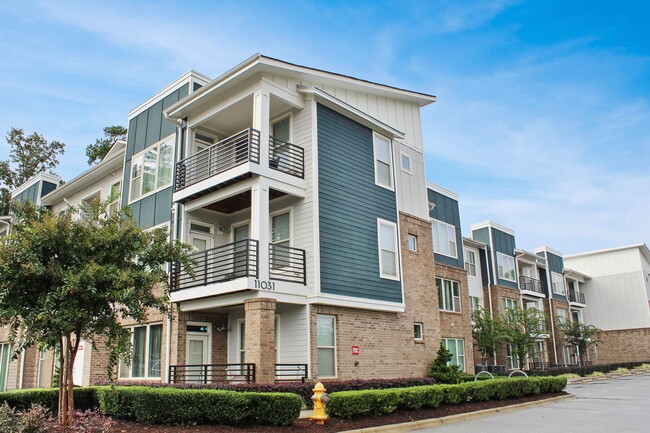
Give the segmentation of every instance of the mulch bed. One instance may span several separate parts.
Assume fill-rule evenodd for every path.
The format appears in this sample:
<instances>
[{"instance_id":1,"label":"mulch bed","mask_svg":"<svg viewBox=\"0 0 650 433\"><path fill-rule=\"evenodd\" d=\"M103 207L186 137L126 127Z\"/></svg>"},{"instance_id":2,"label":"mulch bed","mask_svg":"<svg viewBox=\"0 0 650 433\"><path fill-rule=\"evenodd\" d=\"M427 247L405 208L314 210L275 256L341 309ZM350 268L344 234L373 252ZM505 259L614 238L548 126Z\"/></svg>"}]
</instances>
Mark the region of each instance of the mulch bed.
<instances>
[{"instance_id":1,"label":"mulch bed","mask_svg":"<svg viewBox=\"0 0 650 433\"><path fill-rule=\"evenodd\" d=\"M339 432L350 430L435 418L487 409L507 406L515 404L545 399L568 394L564 392L537 396L529 396L520 398L497 401L466 403L454 406L442 406L435 409L407 410L400 410L381 417L366 417L347 420L336 418L329 419L324 426L315 425L310 419L299 419L291 426L284 427L262 426L212 426L208 425L190 426L145 425L127 421L114 420L113 433L136 433L140 432L153 433L211 433L215 432L224 433L258 432L267 433L322 433ZM65 431L55 428L50 431Z\"/></svg>"}]
</instances>

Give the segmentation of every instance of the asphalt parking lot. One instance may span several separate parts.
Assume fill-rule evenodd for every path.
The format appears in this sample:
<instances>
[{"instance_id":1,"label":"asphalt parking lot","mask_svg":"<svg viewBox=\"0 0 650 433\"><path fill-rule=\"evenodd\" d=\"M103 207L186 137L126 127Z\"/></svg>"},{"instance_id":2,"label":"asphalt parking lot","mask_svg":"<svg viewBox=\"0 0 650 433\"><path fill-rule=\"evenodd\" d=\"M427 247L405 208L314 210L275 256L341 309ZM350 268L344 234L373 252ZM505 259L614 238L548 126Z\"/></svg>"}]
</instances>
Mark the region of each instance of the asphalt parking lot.
<instances>
[{"instance_id":1,"label":"asphalt parking lot","mask_svg":"<svg viewBox=\"0 0 650 433\"><path fill-rule=\"evenodd\" d=\"M637 433L650 432L650 374L645 374L591 382L571 384L567 387L567 391L575 395L575 399L568 399L542 406L482 417L447 425L443 425L428 429L418 430L418 432L453 433L470 432L493 433L523 432L530 433L542 432L583 433L614 433L633 432Z\"/></svg>"}]
</instances>

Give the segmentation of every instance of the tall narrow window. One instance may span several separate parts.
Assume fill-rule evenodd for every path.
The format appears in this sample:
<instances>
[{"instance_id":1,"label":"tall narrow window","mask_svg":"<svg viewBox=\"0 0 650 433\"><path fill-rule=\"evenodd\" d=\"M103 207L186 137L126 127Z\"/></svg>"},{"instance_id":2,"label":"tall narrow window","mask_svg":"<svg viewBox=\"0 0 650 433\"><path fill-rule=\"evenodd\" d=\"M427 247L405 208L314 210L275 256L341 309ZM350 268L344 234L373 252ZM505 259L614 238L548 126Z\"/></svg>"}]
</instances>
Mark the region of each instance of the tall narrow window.
<instances>
[{"instance_id":1,"label":"tall narrow window","mask_svg":"<svg viewBox=\"0 0 650 433\"><path fill-rule=\"evenodd\" d=\"M319 378L328 377L336 377L336 333L335 328L336 320L335 316L323 315L317 315L317 350L318 374Z\"/></svg>"},{"instance_id":2,"label":"tall narrow window","mask_svg":"<svg viewBox=\"0 0 650 433\"><path fill-rule=\"evenodd\" d=\"M245 353L246 349L245 344L245 322L242 320L239 324L239 362L243 364L244 362L245 364Z\"/></svg>"},{"instance_id":3,"label":"tall narrow window","mask_svg":"<svg viewBox=\"0 0 650 433\"><path fill-rule=\"evenodd\" d=\"M273 269L277 269L289 266L290 264L290 251L286 248L290 247L290 212L286 212L272 217L271 240L272 247L271 250L271 265Z\"/></svg>"},{"instance_id":4,"label":"tall narrow window","mask_svg":"<svg viewBox=\"0 0 650 433\"><path fill-rule=\"evenodd\" d=\"M497 252L498 275L501 279L514 282L516 281L515 274L515 263L513 257L502 253Z\"/></svg>"},{"instance_id":5,"label":"tall narrow window","mask_svg":"<svg viewBox=\"0 0 650 433\"><path fill-rule=\"evenodd\" d=\"M375 171L375 180L376 184L383 187L391 190L393 189L392 158L391 144L388 139L378 134L374 134Z\"/></svg>"},{"instance_id":6,"label":"tall narrow window","mask_svg":"<svg viewBox=\"0 0 650 433\"><path fill-rule=\"evenodd\" d=\"M39 350L38 372L37 387L42 388L49 387L48 379L47 374L48 367L47 360L47 350Z\"/></svg>"},{"instance_id":7,"label":"tall narrow window","mask_svg":"<svg viewBox=\"0 0 650 433\"><path fill-rule=\"evenodd\" d=\"M465 249L464 248L465 268L466 270L470 276L475 276L477 275L476 266L476 255L474 251Z\"/></svg>"},{"instance_id":8,"label":"tall narrow window","mask_svg":"<svg viewBox=\"0 0 650 433\"><path fill-rule=\"evenodd\" d=\"M124 379L137 378L161 378L161 372L162 331L162 324L151 324L153 325L137 326L132 328L132 357L130 366L125 363L122 359L120 363L119 377Z\"/></svg>"},{"instance_id":9,"label":"tall narrow window","mask_svg":"<svg viewBox=\"0 0 650 433\"><path fill-rule=\"evenodd\" d=\"M399 269L397 243L397 228L395 223L390 222L378 219L379 249L380 278L397 279L399 278Z\"/></svg>"},{"instance_id":10,"label":"tall narrow window","mask_svg":"<svg viewBox=\"0 0 650 433\"><path fill-rule=\"evenodd\" d=\"M560 273L551 272L552 285L552 289L554 293L559 293L557 294L565 295L565 287L563 275L559 274Z\"/></svg>"},{"instance_id":11,"label":"tall narrow window","mask_svg":"<svg viewBox=\"0 0 650 433\"><path fill-rule=\"evenodd\" d=\"M122 184L120 180L117 182L112 184L109 198L108 215L111 216L115 214L119 210L120 206L121 192L121 188Z\"/></svg>"},{"instance_id":12,"label":"tall narrow window","mask_svg":"<svg viewBox=\"0 0 650 433\"><path fill-rule=\"evenodd\" d=\"M452 354L452 358L448 363L448 365L458 365L463 372L465 369L464 339L443 338L441 341L442 345Z\"/></svg>"},{"instance_id":13,"label":"tall narrow window","mask_svg":"<svg viewBox=\"0 0 650 433\"><path fill-rule=\"evenodd\" d=\"M459 282L440 278L436 278L436 285L438 290L439 300L439 306L440 310L457 312L461 312L460 290L460 286Z\"/></svg>"},{"instance_id":14,"label":"tall narrow window","mask_svg":"<svg viewBox=\"0 0 650 433\"><path fill-rule=\"evenodd\" d=\"M7 391L7 379L10 359L11 349L11 343L4 343L0 345L0 391Z\"/></svg>"}]
</instances>

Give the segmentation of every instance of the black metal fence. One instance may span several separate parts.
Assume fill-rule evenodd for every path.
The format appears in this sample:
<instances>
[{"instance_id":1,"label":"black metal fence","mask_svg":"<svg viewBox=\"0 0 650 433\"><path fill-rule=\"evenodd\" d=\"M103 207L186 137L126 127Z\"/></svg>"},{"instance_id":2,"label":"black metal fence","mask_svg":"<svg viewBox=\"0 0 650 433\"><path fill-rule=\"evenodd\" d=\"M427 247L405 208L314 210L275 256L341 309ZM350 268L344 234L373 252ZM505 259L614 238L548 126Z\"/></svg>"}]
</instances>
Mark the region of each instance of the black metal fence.
<instances>
[{"instance_id":1,"label":"black metal fence","mask_svg":"<svg viewBox=\"0 0 650 433\"><path fill-rule=\"evenodd\" d=\"M525 290L542 294L543 292L543 286L541 281L530 277L524 276L520 276L519 279L520 286L520 290Z\"/></svg>"},{"instance_id":2,"label":"black metal fence","mask_svg":"<svg viewBox=\"0 0 650 433\"><path fill-rule=\"evenodd\" d=\"M256 369L254 363L242 363L238 364L207 364L185 365L171 365L169 374L170 383L188 383L205 384L215 382L241 382L250 383L255 382Z\"/></svg>"},{"instance_id":3,"label":"black metal fence","mask_svg":"<svg viewBox=\"0 0 650 433\"><path fill-rule=\"evenodd\" d=\"M304 178L304 149L296 145L271 136L269 139L269 167L276 170L301 178Z\"/></svg>"},{"instance_id":4,"label":"black metal fence","mask_svg":"<svg viewBox=\"0 0 650 433\"><path fill-rule=\"evenodd\" d=\"M282 245L269 244L269 265L270 279L275 280L300 283L306 286L306 261L305 250Z\"/></svg>"},{"instance_id":5,"label":"black metal fence","mask_svg":"<svg viewBox=\"0 0 650 433\"><path fill-rule=\"evenodd\" d=\"M307 378L307 364L275 364L275 382L298 381L305 382Z\"/></svg>"},{"instance_id":6,"label":"black metal fence","mask_svg":"<svg viewBox=\"0 0 650 433\"><path fill-rule=\"evenodd\" d=\"M568 293L569 301L572 302L578 303L585 304L585 297L584 293L578 292L574 290L569 290Z\"/></svg>"}]
</instances>

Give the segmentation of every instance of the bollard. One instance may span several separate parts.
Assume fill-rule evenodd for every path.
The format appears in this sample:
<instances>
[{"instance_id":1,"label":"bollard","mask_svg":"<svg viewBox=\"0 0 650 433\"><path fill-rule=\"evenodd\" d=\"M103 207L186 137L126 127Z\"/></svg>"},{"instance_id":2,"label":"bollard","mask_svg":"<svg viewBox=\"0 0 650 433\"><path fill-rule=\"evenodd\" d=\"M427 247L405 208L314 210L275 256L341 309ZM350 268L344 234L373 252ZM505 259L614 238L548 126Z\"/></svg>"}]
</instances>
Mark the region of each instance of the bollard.
<instances>
[{"instance_id":1,"label":"bollard","mask_svg":"<svg viewBox=\"0 0 650 433\"><path fill-rule=\"evenodd\" d=\"M311 398L314 404L314 414L310 417L316 424L320 425L324 425L325 421L328 417L325 412L325 406L330 400L322 383L318 382L315 386L313 390L314 394Z\"/></svg>"}]
</instances>

